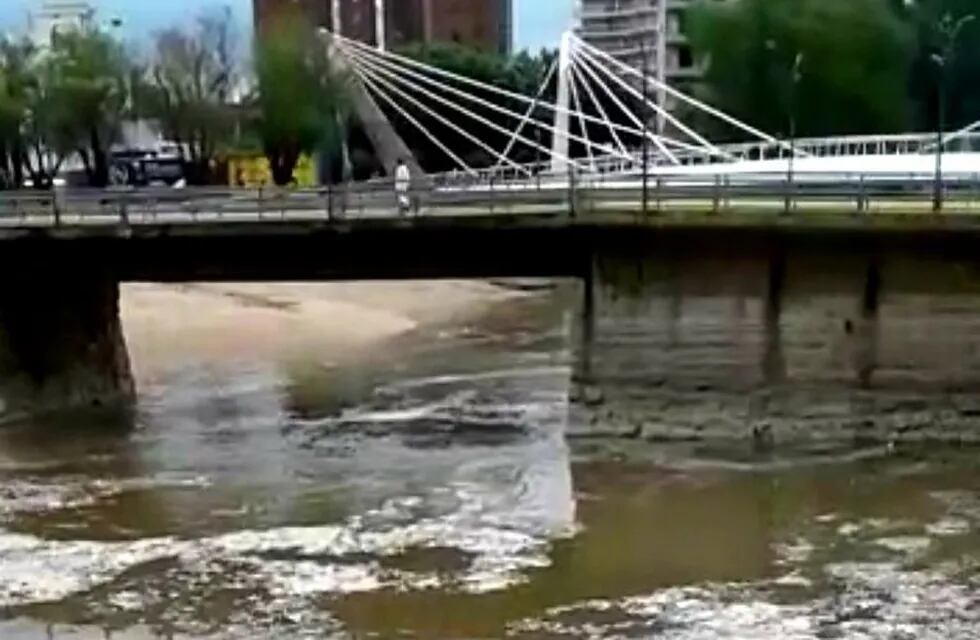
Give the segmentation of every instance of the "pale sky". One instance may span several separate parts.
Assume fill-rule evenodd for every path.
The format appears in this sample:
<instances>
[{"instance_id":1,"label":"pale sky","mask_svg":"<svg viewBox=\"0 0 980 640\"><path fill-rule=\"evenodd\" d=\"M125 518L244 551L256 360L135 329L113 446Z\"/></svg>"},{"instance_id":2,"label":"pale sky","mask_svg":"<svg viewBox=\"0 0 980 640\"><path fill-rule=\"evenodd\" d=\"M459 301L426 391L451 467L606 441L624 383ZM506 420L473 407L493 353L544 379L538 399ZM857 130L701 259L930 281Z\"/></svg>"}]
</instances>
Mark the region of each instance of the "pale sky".
<instances>
[{"instance_id":1,"label":"pale sky","mask_svg":"<svg viewBox=\"0 0 980 640\"><path fill-rule=\"evenodd\" d=\"M226 6L232 9L244 39L251 34L252 0L90 0L97 10L98 19L108 21L116 17L122 20L126 40L138 45L148 41L151 34L160 29L175 25L188 24L201 10ZM557 47L560 34L571 25L573 0L513 0L514 6L516 48L538 49L544 46ZM30 7L40 5L41 0L0 0L0 31L16 31L26 27L26 16Z\"/></svg>"}]
</instances>

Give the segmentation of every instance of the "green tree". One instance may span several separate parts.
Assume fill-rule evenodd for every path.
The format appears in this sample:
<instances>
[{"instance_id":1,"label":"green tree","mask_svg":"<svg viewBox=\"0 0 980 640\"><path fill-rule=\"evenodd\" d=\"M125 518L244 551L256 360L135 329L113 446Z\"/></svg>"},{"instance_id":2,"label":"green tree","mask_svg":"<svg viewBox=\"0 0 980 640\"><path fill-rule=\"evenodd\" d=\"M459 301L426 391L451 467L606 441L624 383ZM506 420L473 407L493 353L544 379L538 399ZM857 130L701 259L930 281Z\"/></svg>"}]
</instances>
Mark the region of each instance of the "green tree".
<instances>
[{"instance_id":1,"label":"green tree","mask_svg":"<svg viewBox=\"0 0 980 640\"><path fill-rule=\"evenodd\" d=\"M280 186L288 185L292 180L295 167L301 155L323 149L334 149L345 134L350 101L349 96L348 78L329 57L325 44L308 24L294 19L284 20L273 26L258 43L255 58L257 93L255 101L256 127L275 183Z\"/></svg>"},{"instance_id":2,"label":"green tree","mask_svg":"<svg viewBox=\"0 0 980 640\"><path fill-rule=\"evenodd\" d=\"M23 182L23 170L22 159L24 151L23 130L27 116L29 86L33 83L33 75L30 67L33 51L29 43L5 41L0 41L0 189L18 188Z\"/></svg>"},{"instance_id":3,"label":"green tree","mask_svg":"<svg viewBox=\"0 0 980 640\"><path fill-rule=\"evenodd\" d=\"M946 116L951 128L955 129L980 120L980 47L980 0L920 0L912 4L901 3L896 9L898 15L902 16L918 36L916 53L911 70L910 93L914 111L913 126L920 130L933 130L938 120L938 81L942 78L946 85ZM954 22L972 14L977 19L965 25L959 34L951 57L942 73L937 68L934 57L945 45L940 25L947 15Z\"/></svg>"},{"instance_id":4,"label":"green tree","mask_svg":"<svg viewBox=\"0 0 980 640\"><path fill-rule=\"evenodd\" d=\"M5 162L8 186L19 187L28 179L35 189L47 189L51 187L65 159L75 150L78 116L74 111L74 105L65 100L61 73L51 57L41 55L30 43L7 41L0 48L3 83L4 132Z\"/></svg>"},{"instance_id":5,"label":"green tree","mask_svg":"<svg viewBox=\"0 0 980 640\"><path fill-rule=\"evenodd\" d=\"M191 34L175 28L161 32L156 39L156 50L146 94L148 113L158 120L165 136L179 146L189 184L205 184L211 180L211 168L220 146L232 134L234 119L233 110L229 105L234 87L237 71L233 56L234 40L230 13L227 9L219 13L205 13L198 18L195 31Z\"/></svg>"},{"instance_id":6,"label":"green tree","mask_svg":"<svg viewBox=\"0 0 980 640\"><path fill-rule=\"evenodd\" d=\"M537 55L521 52L513 56L507 56L454 43L411 44L398 52L422 63L503 89L530 97L536 94L557 54L553 51L543 50ZM429 171L441 171L458 168L455 162L414 126L382 100L379 104L424 168ZM413 114L422 124L472 167L485 167L497 163L497 158L469 139L393 95L394 99ZM526 102L505 98L493 92L439 77L439 80L477 97L518 114L513 118L475 103L457 99L453 101L510 131L515 129L529 106ZM409 91L434 111L450 121L459 125L493 148L503 152L511 137L435 101ZM517 162L533 162L539 154L529 145L518 142L511 151L510 157ZM521 135L548 148L551 143L549 134L543 129L536 134L534 126L525 126ZM531 114L534 120L550 124L553 114L550 110L540 107ZM554 103L557 84L553 79L540 99L544 103Z\"/></svg>"},{"instance_id":7,"label":"green tree","mask_svg":"<svg viewBox=\"0 0 980 640\"><path fill-rule=\"evenodd\" d=\"M131 94L129 83L132 77L125 53L117 41L97 30L89 28L58 34L53 38L51 49L41 62L45 69L48 99L57 104L43 107L52 111L55 120L46 125L60 129L59 135L66 135L73 140L74 149L82 160L90 187L106 187L110 179L110 149L119 139L122 121L128 114Z\"/></svg>"},{"instance_id":8,"label":"green tree","mask_svg":"<svg viewBox=\"0 0 980 640\"><path fill-rule=\"evenodd\" d=\"M692 47L705 67L705 96L717 106L765 131L785 135L792 114L802 136L902 131L909 119L908 78L914 43L913 33L887 0L734 0L722 3L704 1L693 9L689 22ZM796 75L793 70L798 59L802 62Z\"/></svg>"}]
</instances>

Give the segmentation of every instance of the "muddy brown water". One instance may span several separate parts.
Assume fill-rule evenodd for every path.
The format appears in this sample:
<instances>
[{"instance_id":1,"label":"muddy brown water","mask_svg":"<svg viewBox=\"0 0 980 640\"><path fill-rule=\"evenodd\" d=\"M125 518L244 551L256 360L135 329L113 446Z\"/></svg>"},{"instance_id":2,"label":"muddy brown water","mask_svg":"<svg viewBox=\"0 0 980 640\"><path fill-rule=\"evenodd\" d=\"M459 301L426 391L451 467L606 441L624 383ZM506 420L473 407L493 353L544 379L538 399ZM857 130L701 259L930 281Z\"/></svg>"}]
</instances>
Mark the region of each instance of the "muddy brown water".
<instances>
[{"instance_id":1,"label":"muddy brown water","mask_svg":"<svg viewBox=\"0 0 980 640\"><path fill-rule=\"evenodd\" d=\"M936 449L847 451L764 459L716 450L566 441L570 302L559 292L504 303L478 322L423 330L385 345L354 365L331 366L316 353L289 366L242 357L230 363L190 359L141 387L139 404L132 415L74 415L0 429L0 639L460 638L663 638L674 640L749 638L968 639L980 634L980 451Z\"/></svg>"}]
</instances>

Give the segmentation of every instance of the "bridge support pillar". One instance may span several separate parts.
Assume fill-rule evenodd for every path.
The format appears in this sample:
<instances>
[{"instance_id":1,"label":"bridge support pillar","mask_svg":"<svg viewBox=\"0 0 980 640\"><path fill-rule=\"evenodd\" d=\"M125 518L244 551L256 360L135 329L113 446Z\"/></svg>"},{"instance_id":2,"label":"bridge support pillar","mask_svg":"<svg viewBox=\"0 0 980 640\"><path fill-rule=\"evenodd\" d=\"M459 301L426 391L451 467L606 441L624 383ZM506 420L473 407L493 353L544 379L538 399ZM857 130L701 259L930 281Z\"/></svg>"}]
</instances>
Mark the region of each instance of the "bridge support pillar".
<instances>
[{"instance_id":1,"label":"bridge support pillar","mask_svg":"<svg viewBox=\"0 0 980 640\"><path fill-rule=\"evenodd\" d=\"M980 442L980 289L968 275L976 267L943 256L917 255L904 248L889 253L874 245L821 243L817 238L798 244L768 237L733 239L682 236L658 238L647 235L632 246L598 247L578 318L571 435L589 437L632 437L655 441L733 441L753 447L822 447L828 443L923 441Z\"/></svg>"},{"instance_id":2,"label":"bridge support pillar","mask_svg":"<svg viewBox=\"0 0 980 640\"><path fill-rule=\"evenodd\" d=\"M21 264L15 272L9 271L0 281L0 397L4 414L13 415L24 412L44 411L83 406L113 404L130 400L135 392L126 346L119 315L119 283L111 277L84 267L59 272L34 264Z\"/></svg>"}]
</instances>

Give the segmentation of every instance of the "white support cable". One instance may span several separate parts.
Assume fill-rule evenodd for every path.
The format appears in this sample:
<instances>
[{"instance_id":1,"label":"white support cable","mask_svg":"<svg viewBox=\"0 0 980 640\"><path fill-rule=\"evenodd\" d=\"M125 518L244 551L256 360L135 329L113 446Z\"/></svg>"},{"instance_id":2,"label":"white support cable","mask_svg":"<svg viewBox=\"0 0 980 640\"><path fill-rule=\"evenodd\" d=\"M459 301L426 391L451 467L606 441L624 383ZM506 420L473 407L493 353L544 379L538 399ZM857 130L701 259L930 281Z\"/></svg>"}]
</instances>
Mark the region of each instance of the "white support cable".
<instances>
[{"instance_id":1,"label":"white support cable","mask_svg":"<svg viewBox=\"0 0 980 640\"><path fill-rule=\"evenodd\" d=\"M508 157L514 146L517 140L516 135L522 131L527 121L538 107L541 98L554 75L557 68L557 60L553 60L537 92L535 99L528 108L520 124L515 131L515 136L512 136L502 154L504 157ZM499 167L500 162L498 159L498 163L493 168Z\"/></svg>"},{"instance_id":2,"label":"white support cable","mask_svg":"<svg viewBox=\"0 0 980 640\"><path fill-rule=\"evenodd\" d=\"M573 64L571 67L572 74L584 87L588 96L607 126L614 141L623 153L629 153L611 122L606 111L597 97L591 86L577 66Z\"/></svg>"},{"instance_id":3,"label":"white support cable","mask_svg":"<svg viewBox=\"0 0 980 640\"><path fill-rule=\"evenodd\" d=\"M485 90L492 93L528 104L532 104L535 102L533 98L460 75L437 67L433 67L407 57L387 51L380 52L360 42L335 34L331 36L339 43L349 44L360 51L390 61L394 61L400 64L429 72L435 75ZM564 109L548 102L540 101L537 106L553 111L574 115L571 109ZM598 124L604 124L602 120L593 116L585 115L586 120ZM636 132L625 126L614 124L616 128L622 131Z\"/></svg>"},{"instance_id":4,"label":"white support cable","mask_svg":"<svg viewBox=\"0 0 980 640\"><path fill-rule=\"evenodd\" d=\"M403 117L420 131L455 162L466 172L472 176L476 176L477 172L433 134L413 116L409 113L379 87L369 75L361 69L358 63L351 61L351 67L360 80L364 84L393 108Z\"/></svg>"},{"instance_id":5,"label":"white support cable","mask_svg":"<svg viewBox=\"0 0 980 640\"><path fill-rule=\"evenodd\" d=\"M478 122L505 134L509 135L513 132L498 124L446 99L424 88L410 85L409 87L430 98L461 113ZM362 56L346 48L342 48L351 60L356 60L376 73L380 73L397 82L404 84L409 83L406 79ZM500 153L472 134L455 124L449 125L472 141L476 142L483 148L498 158L502 157ZM519 140L532 147L541 150L550 155L552 151L522 136L517 136ZM528 175L532 175L528 169L510 160L504 161ZM398 93L421 108L420 102L399 89ZM567 157L563 159L579 167L578 163ZM442 118L443 122L449 122Z\"/></svg>"},{"instance_id":6,"label":"white support cable","mask_svg":"<svg viewBox=\"0 0 980 640\"><path fill-rule=\"evenodd\" d=\"M358 55L363 59L368 58L372 63L420 81L436 88L517 120L521 119L521 114L451 86L422 74L400 66L384 59L385 55L360 43L356 43L360 49L359 53L347 48L348 55ZM607 145L596 144L588 140L569 133L563 137L586 144L590 144L609 154L618 154L617 150ZM422 87L412 84L400 76L399 80L412 89L422 91ZM535 121L530 121L536 126L544 129L552 130L551 126ZM533 147L538 146L524 138L517 136L520 140ZM553 151L549 151L550 155L555 155ZM508 130L507 134L513 133Z\"/></svg>"},{"instance_id":7,"label":"white support cable","mask_svg":"<svg viewBox=\"0 0 980 640\"><path fill-rule=\"evenodd\" d=\"M588 140L589 139L587 125L582 117L582 107L578 91L576 85L575 79L569 70L567 79L571 93L572 99L579 116L579 125L582 131L582 135ZM595 158L591 146L587 145L586 149L589 160L589 165L594 174L596 167Z\"/></svg>"},{"instance_id":8,"label":"white support cable","mask_svg":"<svg viewBox=\"0 0 980 640\"><path fill-rule=\"evenodd\" d=\"M661 106L657 104L623 79L600 63L586 50L577 49L575 51L600 69L610 78L614 80L629 93L641 101L682 132L699 144L711 154L724 157L725 155L720 149L678 119Z\"/></svg>"},{"instance_id":9,"label":"white support cable","mask_svg":"<svg viewBox=\"0 0 980 640\"><path fill-rule=\"evenodd\" d=\"M602 81L591 67L578 60L573 55L573 62L579 64L599 86L603 89L606 94L614 103L636 126L640 128L640 138L644 137L644 132L647 138L651 140L673 165L677 165L681 163L678 159L666 146L660 136L655 135L648 131L645 131L646 127L639 119L607 85ZM631 156L629 160L633 161L636 159Z\"/></svg>"},{"instance_id":10,"label":"white support cable","mask_svg":"<svg viewBox=\"0 0 980 640\"><path fill-rule=\"evenodd\" d=\"M377 72L365 67L362 63L349 55L350 64L360 73L365 74L414 105L428 115L449 128L477 145L492 155L499 155L497 151L480 138L454 123L404 91L378 75ZM515 162L505 159L506 163L530 177L531 173L526 168ZM440 140L439 145L444 151L449 150ZM474 174L479 174L471 168L468 170Z\"/></svg>"},{"instance_id":11,"label":"white support cable","mask_svg":"<svg viewBox=\"0 0 980 640\"><path fill-rule=\"evenodd\" d=\"M676 98L707 113L770 143L775 143L788 146L788 144L717 109L679 91L656 78L646 77L653 82L655 87ZM591 45L574 34L572 36L579 47L584 47L587 51L599 56L613 63L626 72L637 77L643 78L645 74L622 62L605 52Z\"/></svg>"},{"instance_id":12,"label":"white support cable","mask_svg":"<svg viewBox=\"0 0 980 640\"><path fill-rule=\"evenodd\" d=\"M980 119L960 129L950 133L945 136L942 141L943 147L953 141L970 134L980 128ZM936 145L932 144L925 148L930 149L934 154Z\"/></svg>"}]
</instances>

